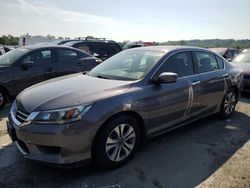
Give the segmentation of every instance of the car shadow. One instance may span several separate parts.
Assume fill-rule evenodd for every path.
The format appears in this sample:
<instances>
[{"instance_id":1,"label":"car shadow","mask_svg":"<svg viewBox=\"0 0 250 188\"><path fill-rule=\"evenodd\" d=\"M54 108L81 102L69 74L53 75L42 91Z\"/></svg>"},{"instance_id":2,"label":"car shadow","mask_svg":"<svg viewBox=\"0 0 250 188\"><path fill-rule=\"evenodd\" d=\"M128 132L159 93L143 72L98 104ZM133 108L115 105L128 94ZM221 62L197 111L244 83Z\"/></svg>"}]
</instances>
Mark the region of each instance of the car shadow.
<instances>
[{"instance_id":1,"label":"car shadow","mask_svg":"<svg viewBox=\"0 0 250 188\"><path fill-rule=\"evenodd\" d=\"M14 146L9 145L0 149L0 187L54 187L58 186L63 187L101 187L115 185L119 185L123 187L193 187L198 185L208 178L236 153L250 138L250 127L248 124L250 117L240 111L236 111L230 120L221 120L214 116L210 116L201 120L155 138L151 140L146 144L141 147L136 155L129 163L118 169L110 171L101 170L92 165L71 169L67 169L50 166L24 159Z\"/></svg>"}]
</instances>

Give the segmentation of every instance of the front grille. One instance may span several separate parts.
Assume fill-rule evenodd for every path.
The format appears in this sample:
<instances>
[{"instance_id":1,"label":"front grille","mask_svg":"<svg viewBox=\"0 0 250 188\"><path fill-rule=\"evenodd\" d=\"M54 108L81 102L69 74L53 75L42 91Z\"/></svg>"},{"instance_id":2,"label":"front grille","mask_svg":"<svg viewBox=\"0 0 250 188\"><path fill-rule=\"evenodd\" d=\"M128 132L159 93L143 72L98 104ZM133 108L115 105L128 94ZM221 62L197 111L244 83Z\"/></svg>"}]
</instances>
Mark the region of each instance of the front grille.
<instances>
[{"instance_id":1,"label":"front grille","mask_svg":"<svg viewBox=\"0 0 250 188\"><path fill-rule=\"evenodd\" d=\"M21 123L23 123L28 118L29 114L21 105L17 105L17 103L15 100L12 106L12 109L11 110L16 119Z\"/></svg>"},{"instance_id":2,"label":"front grille","mask_svg":"<svg viewBox=\"0 0 250 188\"><path fill-rule=\"evenodd\" d=\"M16 114L16 118L18 121L22 123L27 119L29 115L19 110L17 110Z\"/></svg>"},{"instance_id":3,"label":"front grille","mask_svg":"<svg viewBox=\"0 0 250 188\"><path fill-rule=\"evenodd\" d=\"M61 152L61 148L60 147L52 146L47 146L37 145L38 149L43 153L54 154L59 154Z\"/></svg>"}]
</instances>

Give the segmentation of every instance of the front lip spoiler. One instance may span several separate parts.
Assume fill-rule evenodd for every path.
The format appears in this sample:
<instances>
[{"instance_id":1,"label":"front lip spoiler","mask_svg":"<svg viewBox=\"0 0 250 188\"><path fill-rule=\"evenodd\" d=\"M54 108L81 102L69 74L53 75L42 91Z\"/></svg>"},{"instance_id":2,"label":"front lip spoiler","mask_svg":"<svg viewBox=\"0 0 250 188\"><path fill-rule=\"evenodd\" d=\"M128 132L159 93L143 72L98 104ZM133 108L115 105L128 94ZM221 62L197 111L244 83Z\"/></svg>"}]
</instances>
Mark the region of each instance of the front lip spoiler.
<instances>
[{"instance_id":1,"label":"front lip spoiler","mask_svg":"<svg viewBox=\"0 0 250 188\"><path fill-rule=\"evenodd\" d=\"M18 141L14 141L14 143L19 150L23 155L28 155L28 153L23 150L19 144Z\"/></svg>"}]
</instances>

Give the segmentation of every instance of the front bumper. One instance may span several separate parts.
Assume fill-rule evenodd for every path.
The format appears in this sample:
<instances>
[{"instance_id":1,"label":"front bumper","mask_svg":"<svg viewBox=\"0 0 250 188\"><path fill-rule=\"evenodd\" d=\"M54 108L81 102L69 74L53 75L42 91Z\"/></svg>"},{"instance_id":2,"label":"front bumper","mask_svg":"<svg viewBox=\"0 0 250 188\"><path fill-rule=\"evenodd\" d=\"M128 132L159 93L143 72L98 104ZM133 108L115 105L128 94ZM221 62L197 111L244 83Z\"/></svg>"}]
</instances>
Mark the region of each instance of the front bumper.
<instances>
[{"instance_id":1,"label":"front bumper","mask_svg":"<svg viewBox=\"0 0 250 188\"><path fill-rule=\"evenodd\" d=\"M95 132L94 126L87 122L83 120L63 125L40 125L32 124L24 126L21 126L16 123L16 119L11 112L9 115L9 122L7 122L7 129L10 136L12 140L20 151L25 157L29 159L51 163L60 164L68 164L87 160L91 158L91 152L92 142L94 138Z\"/></svg>"}]
</instances>

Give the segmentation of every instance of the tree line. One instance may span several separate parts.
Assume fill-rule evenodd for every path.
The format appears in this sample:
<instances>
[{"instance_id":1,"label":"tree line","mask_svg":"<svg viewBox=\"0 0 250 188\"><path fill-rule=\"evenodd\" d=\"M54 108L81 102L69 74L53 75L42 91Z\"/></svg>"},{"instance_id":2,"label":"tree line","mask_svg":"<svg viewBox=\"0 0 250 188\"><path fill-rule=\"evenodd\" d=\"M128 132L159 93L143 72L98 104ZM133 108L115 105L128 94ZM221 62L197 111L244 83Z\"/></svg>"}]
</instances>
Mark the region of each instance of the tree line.
<instances>
[{"instance_id":1,"label":"tree line","mask_svg":"<svg viewBox=\"0 0 250 188\"><path fill-rule=\"evenodd\" d=\"M198 40L187 40L175 41L171 41L160 43L162 45L179 45L194 46L206 48L220 47L237 48L239 49L250 48L250 40L248 39L239 40L229 39L216 39L200 40L196 39Z\"/></svg>"},{"instance_id":2,"label":"tree line","mask_svg":"<svg viewBox=\"0 0 250 188\"><path fill-rule=\"evenodd\" d=\"M18 45L19 41L19 37L15 37L11 35L4 35L0 37L0 44L5 45L9 45L13 46L14 45Z\"/></svg>"},{"instance_id":3,"label":"tree line","mask_svg":"<svg viewBox=\"0 0 250 188\"><path fill-rule=\"evenodd\" d=\"M154 42L154 45L177 45L194 46L206 48L219 47L227 47L243 49L246 48L250 48L250 39L235 40L233 39L211 39L201 40L197 39L195 40L184 40L176 41L158 42ZM0 37L0 44L3 45L18 45L19 41L19 37L17 37L10 35L4 35ZM122 45L126 42L122 42L121 45Z\"/></svg>"}]
</instances>

